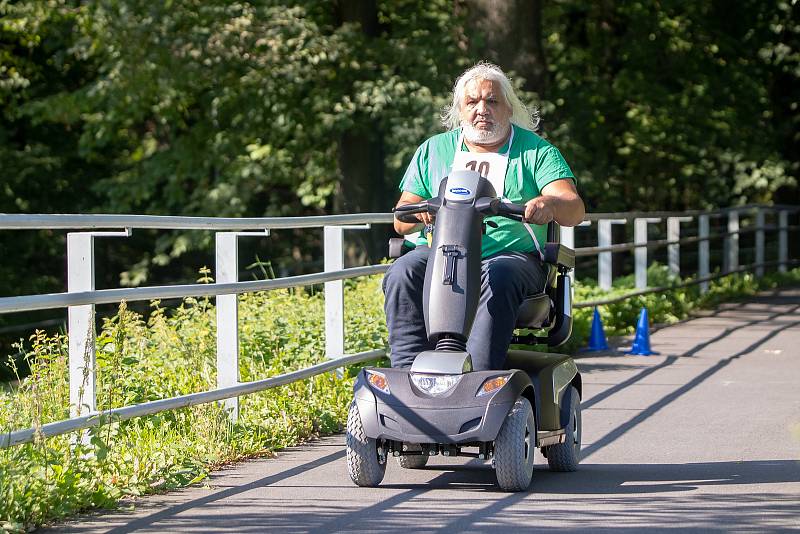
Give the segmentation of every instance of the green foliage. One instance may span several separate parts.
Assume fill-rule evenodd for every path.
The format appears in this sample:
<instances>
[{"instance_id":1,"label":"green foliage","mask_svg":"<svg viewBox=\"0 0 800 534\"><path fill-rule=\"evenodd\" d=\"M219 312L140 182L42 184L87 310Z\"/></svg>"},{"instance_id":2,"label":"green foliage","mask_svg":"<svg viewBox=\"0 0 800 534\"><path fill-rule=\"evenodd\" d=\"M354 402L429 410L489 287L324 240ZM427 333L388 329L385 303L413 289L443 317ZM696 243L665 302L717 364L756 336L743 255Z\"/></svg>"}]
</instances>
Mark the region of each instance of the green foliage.
<instances>
[{"instance_id":1,"label":"green foliage","mask_svg":"<svg viewBox=\"0 0 800 534\"><path fill-rule=\"evenodd\" d=\"M211 469L242 458L268 455L275 449L292 445L319 434L338 431L345 420L352 389L352 374L340 379L333 372L241 398L239 423L232 426L218 404L203 405L96 427L89 432L90 446L70 447L74 435L38 440L34 443L0 450L0 530L22 530L88 508L113 506L120 497L161 491L201 481ZM154 301L154 311L146 322L122 303L116 316L105 321L97 337L98 409L106 409L211 389L216 385L215 307L207 300L186 299L181 306L169 312ZM262 379L324 361L323 302L320 292L279 290L240 297L241 380ZM25 350L33 372L10 390L0 392L0 433L68 418L67 338L36 333ZM380 277L347 286L346 297L353 306L346 316L347 350L353 352L383 347L386 335L380 302Z\"/></svg>"},{"instance_id":2,"label":"green foliage","mask_svg":"<svg viewBox=\"0 0 800 534\"><path fill-rule=\"evenodd\" d=\"M784 129L798 121L796 98L800 60L798 7L787 2L742 1L734 4L669 0L654 3L569 0L555 4L544 11L553 87L548 97L557 125L551 133L564 146L591 206L603 211L657 208L661 210L727 206L741 203L770 201L777 189L798 186L797 138ZM778 114L775 105L779 100L785 108Z\"/></svg>"},{"instance_id":3,"label":"green foliage","mask_svg":"<svg viewBox=\"0 0 800 534\"><path fill-rule=\"evenodd\" d=\"M435 130L436 108L443 102L433 94L445 91L461 61L452 56L453 45L431 49L423 45L434 37L447 43L449 33L441 1L429 15L402 17L406 9L425 13L430 6L417 1L385 2L378 13L388 32L379 39L367 38L354 23L336 24L334 11L327 2L306 2L288 6L282 2L231 3L219 0L166 3L135 0L90 3L91 23L85 28L99 66L97 77L84 88L49 103L47 110L71 109L84 120L79 147L87 159L106 162L114 171L93 187L116 212L227 216L292 215L329 210L341 173L338 151L341 135L348 131L365 131L386 139L392 183L421 138ZM209 234L186 234L161 237L151 260L162 265L191 249L210 247Z\"/></svg>"},{"instance_id":4,"label":"green foliage","mask_svg":"<svg viewBox=\"0 0 800 534\"><path fill-rule=\"evenodd\" d=\"M342 138L349 133L374 142L384 165L376 184L362 184L387 211L394 201L390 196L419 141L440 130L437 116L459 71L492 52L472 23L478 2L403 0L362 3L376 10L377 27L370 32L342 16L347 2L277 0L153 2L142 0L0 0L0 212L101 212L228 216L305 215L352 208L343 194L345 168L356 163L342 161ZM800 123L800 4L786 1L721 3L662 0L655 3L564 0L542 5L541 50L548 72L540 94L524 93L525 100L542 108L546 134L560 147L575 171L590 211L718 207L747 202L790 201L796 188L800 153L797 134ZM0 246L21 258L12 265L0 264L0 295L59 291L64 239L49 232L1 233ZM138 232L156 241L155 245L133 240L121 246L110 263L103 285L136 285L166 274L162 268L184 253L211 250L210 232ZM291 242L278 242L275 257L290 257ZM534 73L511 72L518 87Z\"/></svg>"},{"instance_id":5,"label":"green foliage","mask_svg":"<svg viewBox=\"0 0 800 534\"><path fill-rule=\"evenodd\" d=\"M42 213L90 208L97 199L90 187L98 177L98 167L82 158L78 146L82 121L65 120L63 106L54 105L49 118L42 116L42 103L63 94L67 94L86 83L87 72L92 67L81 57L79 42L79 26L84 9L75 2L54 1L16 2L0 1L0 170L0 213ZM60 289L61 260L65 242L50 231L14 232L2 231L0 235L0 250L13 252L16 261L0 262L0 294L4 296L30 292L48 292ZM37 266L34 277L28 266Z\"/></svg>"},{"instance_id":6,"label":"green foliage","mask_svg":"<svg viewBox=\"0 0 800 534\"><path fill-rule=\"evenodd\" d=\"M89 508L113 506L121 497L162 491L201 481L212 468L244 458L268 455L275 449L292 445L318 434L339 431L346 419L355 368L340 379L333 372L240 398L240 421L232 426L218 404L196 406L96 427L88 433L89 445L70 446L76 435L39 439L33 443L0 450L0 529L18 531ZM215 308L207 299L188 299L171 312L153 301L153 312L146 322L123 303L114 317L105 321L97 338L98 408L106 409L211 389L215 387ZM323 319L324 307L321 293L298 290L279 290L240 296L240 380L257 380L320 363L324 358ZM25 350L33 372L15 386L0 393L0 433L68 418L67 338L36 332ZM695 287L633 298L601 308L607 335L631 334L641 307L646 306L653 322L668 323L683 319L694 309L782 284L800 284L800 268L784 274L773 273L759 280L748 274L729 276L711 283L711 290L701 297ZM381 276L346 282L346 351L351 353L385 347L387 334L382 309ZM612 291L606 293L585 282L576 287L577 302L629 293L634 281L620 278ZM576 310L571 350L585 346L591 318L591 309ZM652 266L648 278L654 286L675 283L663 266Z\"/></svg>"}]
</instances>

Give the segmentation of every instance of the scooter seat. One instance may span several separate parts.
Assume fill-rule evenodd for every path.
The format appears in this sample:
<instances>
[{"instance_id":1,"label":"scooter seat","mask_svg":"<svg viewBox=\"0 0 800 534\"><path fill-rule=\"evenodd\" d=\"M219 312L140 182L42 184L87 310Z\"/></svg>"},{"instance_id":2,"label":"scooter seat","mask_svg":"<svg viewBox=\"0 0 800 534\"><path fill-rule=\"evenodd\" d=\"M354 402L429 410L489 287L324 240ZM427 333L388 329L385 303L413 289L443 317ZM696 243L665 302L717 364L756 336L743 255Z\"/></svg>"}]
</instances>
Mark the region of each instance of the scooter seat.
<instances>
[{"instance_id":1,"label":"scooter seat","mask_svg":"<svg viewBox=\"0 0 800 534\"><path fill-rule=\"evenodd\" d=\"M539 329L550 325L553 306L552 300L546 291L528 296L521 303L515 327L517 329ZM553 287L556 281L557 271L556 267L550 266L546 286Z\"/></svg>"},{"instance_id":2,"label":"scooter seat","mask_svg":"<svg viewBox=\"0 0 800 534\"><path fill-rule=\"evenodd\" d=\"M547 293L540 293L526 298L522 303L520 307L515 327L516 328L538 329L546 326L549 322L551 307L551 299Z\"/></svg>"}]
</instances>

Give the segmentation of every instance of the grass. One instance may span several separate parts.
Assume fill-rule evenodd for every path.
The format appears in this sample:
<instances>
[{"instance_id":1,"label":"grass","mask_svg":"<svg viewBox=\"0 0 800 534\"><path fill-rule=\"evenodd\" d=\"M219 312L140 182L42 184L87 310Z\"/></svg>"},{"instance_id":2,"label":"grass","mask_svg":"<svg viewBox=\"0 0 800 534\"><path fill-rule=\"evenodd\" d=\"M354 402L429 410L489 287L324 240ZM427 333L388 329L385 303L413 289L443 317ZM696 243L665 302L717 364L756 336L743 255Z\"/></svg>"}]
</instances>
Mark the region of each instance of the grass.
<instances>
[{"instance_id":1,"label":"grass","mask_svg":"<svg viewBox=\"0 0 800 534\"><path fill-rule=\"evenodd\" d=\"M241 398L239 423L231 425L219 406L214 403L113 423L89 431L90 445L73 445L75 435L61 436L0 450L0 531L21 532L86 509L114 506L123 497L160 492L198 482L219 466L246 458L269 455L274 451L317 435L339 431L345 421L355 369L343 377L330 373ZM187 298L179 308L167 311L157 300L147 321L122 304L117 314L104 322L97 337L98 408L106 409L210 389L215 386L215 308L209 300ZM240 296L240 373L242 381L261 379L324 361L323 295L300 290L278 290ZM36 426L68 417L67 337L36 332L23 347L32 374L0 391L0 432ZM702 296L695 287L639 297L601 308L607 335L632 333L640 307L647 305L652 321L663 323L683 319L694 309L780 285L800 284L800 268L785 274L772 274L757 281L752 275L735 275L712 282L710 291ZM381 276L346 282L346 351L352 353L386 346L386 331L382 308ZM577 302L630 291L633 280L623 277L609 294L586 282L576 285ZM592 309L576 310L573 338L568 348L574 350L587 342ZM648 274L651 285L668 285L671 281L665 267L653 266Z\"/></svg>"}]
</instances>

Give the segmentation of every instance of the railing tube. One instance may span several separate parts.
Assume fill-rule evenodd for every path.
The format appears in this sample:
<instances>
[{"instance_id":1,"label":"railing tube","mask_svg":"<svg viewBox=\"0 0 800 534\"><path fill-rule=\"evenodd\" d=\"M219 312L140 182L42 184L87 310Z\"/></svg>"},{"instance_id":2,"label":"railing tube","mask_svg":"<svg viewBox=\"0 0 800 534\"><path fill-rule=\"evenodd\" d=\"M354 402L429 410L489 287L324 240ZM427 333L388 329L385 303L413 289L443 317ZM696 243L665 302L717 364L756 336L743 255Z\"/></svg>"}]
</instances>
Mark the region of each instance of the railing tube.
<instances>
[{"instance_id":1,"label":"railing tube","mask_svg":"<svg viewBox=\"0 0 800 534\"><path fill-rule=\"evenodd\" d=\"M96 412L96 393L95 304L68 306L68 354L70 405L70 417L78 417ZM127 237L131 235L130 228L122 232L70 232L67 236L67 285L68 293L95 291L94 237ZM88 436L84 435L81 439L86 441Z\"/></svg>"},{"instance_id":2,"label":"railing tube","mask_svg":"<svg viewBox=\"0 0 800 534\"><path fill-rule=\"evenodd\" d=\"M96 411L95 334L94 316L95 308L93 304L77 306L69 306L68 313L70 416L75 417ZM67 266L68 292L94 291L95 287L94 264L94 237L91 231L67 234Z\"/></svg>"},{"instance_id":3,"label":"railing tube","mask_svg":"<svg viewBox=\"0 0 800 534\"><path fill-rule=\"evenodd\" d=\"M680 238L680 222L689 222L694 219L691 217L667 217L667 239L671 241L678 241ZM670 272L676 276L680 276L680 244L668 244L668 264Z\"/></svg>"},{"instance_id":4,"label":"railing tube","mask_svg":"<svg viewBox=\"0 0 800 534\"><path fill-rule=\"evenodd\" d=\"M778 234L778 256L779 264L778 268L779 272L787 272L788 252L788 216L789 212L786 210L781 210L779 213L779 220L778 225L779 229Z\"/></svg>"},{"instance_id":5,"label":"railing tube","mask_svg":"<svg viewBox=\"0 0 800 534\"><path fill-rule=\"evenodd\" d=\"M344 303L343 280L326 281L324 287L325 313L325 351L327 359L335 359L340 358L345 354L344 347ZM369 229L371 225L344 225L340 226L325 226L323 231L324 243L324 272L341 271L344 267L344 249L343 236L344 230L362 230Z\"/></svg>"},{"instance_id":6,"label":"railing tube","mask_svg":"<svg viewBox=\"0 0 800 534\"><path fill-rule=\"evenodd\" d=\"M725 240L726 246L726 259L724 271L729 272L738 269L739 251L739 230L740 224L739 213L737 210L733 210L728 213L728 222L727 227L728 235Z\"/></svg>"},{"instance_id":7,"label":"railing tube","mask_svg":"<svg viewBox=\"0 0 800 534\"><path fill-rule=\"evenodd\" d=\"M575 240L574 236L575 232L575 227L562 226L560 229L561 233L560 240L561 243L568 248L575 250ZM575 273L576 269L572 269L568 274L572 282L571 287L574 287ZM585 220L575 226L587 226L591 225L591 221Z\"/></svg>"},{"instance_id":8,"label":"railing tube","mask_svg":"<svg viewBox=\"0 0 800 534\"><path fill-rule=\"evenodd\" d=\"M708 238L710 232L709 215L703 214L698 217L698 236L700 240L698 243L698 277L703 280L709 276L710 268L710 244ZM700 293L706 293L709 289L709 282L705 281L700 283Z\"/></svg>"},{"instance_id":9,"label":"railing tube","mask_svg":"<svg viewBox=\"0 0 800 534\"><path fill-rule=\"evenodd\" d=\"M603 252L598 254L598 284L601 289L609 290L612 286L612 252ZM612 231L611 233L612 224L624 224L628 221L625 219L602 219L597 221L598 233L598 246L603 247L609 247L612 243Z\"/></svg>"},{"instance_id":10,"label":"railing tube","mask_svg":"<svg viewBox=\"0 0 800 534\"><path fill-rule=\"evenodd\" d=\"M643 289L647 287L647 247L636 248L634 253L635 259L635 285L637 289ZM647 243L647 227L648 223L657 223L662 220L659 218L636 218L634 221L634 239L635 243L641 245Z\"/></svg>"},{"instance_id":11,"label":"railing tube","mask_svg":"<svg viewBox=\"0 0 800 534\"><path fill-rule=\"evenodd\" d=\"M755 269L755 275L760 278L764 275L764 268L763 264L765 260L765 235L764 231L765 219L764 209L760 207L756 209L756 225L757 229L755 233L755 262L757 265Z\"/></svg>"},{"instance_id":12,"label":"railing tube","mask_svg":"<svg viewBox=\"0 0 800 534\"><path fill-rule=\"evenodd\" d=\"M343 317L344 311L343 280L337 280L324 283L325 319L325 352L328 359L340 358L344 353L344 322ZM339 226L324 226L324 271L329 272L343 269L344 260L343 245L343 228Z\"/></svg>"}]
</instances>

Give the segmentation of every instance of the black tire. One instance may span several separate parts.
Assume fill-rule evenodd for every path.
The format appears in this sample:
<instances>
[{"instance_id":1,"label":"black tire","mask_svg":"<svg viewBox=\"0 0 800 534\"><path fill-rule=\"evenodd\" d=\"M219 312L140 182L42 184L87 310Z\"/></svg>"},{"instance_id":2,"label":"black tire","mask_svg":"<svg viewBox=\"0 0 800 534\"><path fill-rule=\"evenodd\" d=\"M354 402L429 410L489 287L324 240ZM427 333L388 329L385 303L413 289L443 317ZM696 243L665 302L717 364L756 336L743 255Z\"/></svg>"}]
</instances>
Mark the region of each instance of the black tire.
<instances>
[{"instance_id":1,"label":"black tire","mask_svg":"<svg viewBox=\"0 0 800 534\"><path fill-rule=\"evenodd\" d=\"M543 452L547 458L550 470L560 472L571 472L577 470L580 457L582 422L581 424L581 415L580 398L577 390L574 386L570 386L570 421L565 429L566 439L565 443L547 446Z\"/></svg>"},{"instance_id":2,"label":"black tire","mask_svg":"<svg viewBox=\"0 0 800 534\"><path fill-rule=\"evenodd\" d=\"M346 432L346 456L348 472L351 479L356 485L364 487L374 487L380 484L384 476L386 464L379 461L376 440L366 437L356 402L353 401L349 409Z\"/></svg>"},{"instance_id":3,"label":"black tire","mask_svg":"<svg viewBox=\"0 0 800 534\"><path fill-rule=\"evenodd\" d=\"M397 462L400 467L407 469L419 469L425 467L429 459L429 457L425 455L409 455L407 456L401 456L397 457ZM412 444L409 446L409 450L421 450L421 446Z\"/></svg>"},{"instance_id":4,"label":"black tire","mask_svg":"<svg viewBox=\"0 0 800 534\"><path fill-rule=\"evenodd\" d=\"M505 420L494 443L494 462L498 484L502 490L515 492L526 490L530 485L533 475L536 428L533 410L529 401L522 396L517 401Z\"/></svg>"}]
</instances>

